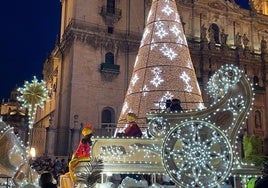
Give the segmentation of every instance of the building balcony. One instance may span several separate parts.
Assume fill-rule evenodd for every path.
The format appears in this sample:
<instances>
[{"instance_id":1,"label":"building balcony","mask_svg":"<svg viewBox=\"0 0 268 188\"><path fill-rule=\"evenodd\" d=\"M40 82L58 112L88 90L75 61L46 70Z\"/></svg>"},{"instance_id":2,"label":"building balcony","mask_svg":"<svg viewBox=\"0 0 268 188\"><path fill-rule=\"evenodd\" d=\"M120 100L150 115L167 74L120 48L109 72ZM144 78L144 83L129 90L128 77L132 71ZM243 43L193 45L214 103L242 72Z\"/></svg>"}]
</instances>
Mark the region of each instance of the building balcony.
<instances>
[{"instance_id":1,"label":"building balcony","mask_svg":"<svg viewBox=\"0 0 268 188\"><path fill-rule=\"evenodd\" d=\"M122 10L120 9L112 8L108 8L107 6L104 6L100 7L99 15L100 14L103 18L106 24L108 25L112 25L116 23L121 19L122 15Z\"/></svg>"},{"instance_id":2,"label":"building balcony","mask_svg":"<svg viewBox=\"0 0 268 188\"><path fill-rule=\"evenodd\" d=\"M102 74L103 78L107 81L112 81L120 72L120 65L113 64L109 63L101 63L100 66L100 71Z\"/></svg>"},{"instance_id":3,"label":"building balcony","mask_svg":"<svg viewBox=\"0 0 268 188\"><path fill-rule=\"evenodd\" d=\"M103 73L107 73L108 71L108 73L119 74L120 72L120 65L113 64L109 63L101 63L100 67L100 71Z\"/></svg>"}]
</instances>

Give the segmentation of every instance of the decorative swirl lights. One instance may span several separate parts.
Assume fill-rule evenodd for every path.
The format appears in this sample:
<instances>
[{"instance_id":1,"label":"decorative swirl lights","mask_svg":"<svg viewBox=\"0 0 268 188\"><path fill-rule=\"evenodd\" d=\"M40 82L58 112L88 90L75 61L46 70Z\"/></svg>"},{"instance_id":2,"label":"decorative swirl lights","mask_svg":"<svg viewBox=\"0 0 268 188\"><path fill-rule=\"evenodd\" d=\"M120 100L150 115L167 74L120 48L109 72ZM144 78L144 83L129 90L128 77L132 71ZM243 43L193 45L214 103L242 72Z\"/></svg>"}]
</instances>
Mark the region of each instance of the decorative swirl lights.
<instances>
[{"instance_id":1,"label":"decorative swirl lights","mask_svg":"<svg viewBox=\"0 0 268 188\"><path fill-rule=\"evenodd\" d=\"M163 117L156 117L152 119L151 119L148 124L149 129L149 133L156 138L162 138L167 134L170 129L170 125L167 122Z\"/></svg>"},{"instance_id":2,"label":"decorative swirl lights","mask_svg":"<svg viewBox=\"0 0 268 188\"><path fill-rule=\"evenodd\" d=\"M216 99L215 100L219 99L225 95L231 87L237 83L241 77L241 71L232 65L224 65L212 76L207 85L208 92L212 98Z\"/></svg>"},{"instance_id":3,"label":"decorative swirl lights","mask_svg":"<svg viewBox=\"0 0 268 188\"><path fill-rule=\"evenodd\" d=\"M176 184L185 187L213 187L220 184L229 174L232 166L233 156L232 148L227 138L223 132L214 125L208 122L197 120L193 120L178 125L168 133L164 140L164 144L162 152L162 159L167 172Z\"/></svg>"}]
</instances>

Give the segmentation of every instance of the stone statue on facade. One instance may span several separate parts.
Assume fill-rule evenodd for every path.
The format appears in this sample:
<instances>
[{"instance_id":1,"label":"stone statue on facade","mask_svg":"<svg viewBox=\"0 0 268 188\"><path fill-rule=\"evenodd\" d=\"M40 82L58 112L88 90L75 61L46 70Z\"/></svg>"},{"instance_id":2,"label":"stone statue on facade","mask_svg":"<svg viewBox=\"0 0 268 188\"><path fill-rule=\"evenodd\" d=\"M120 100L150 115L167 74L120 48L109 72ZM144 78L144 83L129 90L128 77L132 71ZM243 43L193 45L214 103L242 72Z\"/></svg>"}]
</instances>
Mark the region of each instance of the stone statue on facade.
<instances>
[{"instance_id":1,"label":"stone statue on facade","mask_svg":"<svg viewBox=\"0 0 268 188\"><path fill-rule=\"evenodd\" d=\"M209 33L209 37L210 43L214 43L215 42L214 33L215 32L213 28L211 26L208 31Z\"/></svg>"},{"instance_id":2,"label":"stone statue on facade","mask_svg":"<svg viewBox=\"0 0 268 188\"><path fill-rule=\"evenodd\" d=\"M241 42L242 37L238 31L237 34L235 36L235 46L241 46L242 42L242 40Z\"/></svg>"},{"instance_id":3,"label":"stone statue on facade","mask_svg":"<svg viewBox=\"0 0 268 188\"><path fill-rule=\"evenodd\" d=\"M201 26L200 33L200 37L201 41L207 41L207 29L204 24Z\"/></svg>"},{"instance_id":4,"label":"stone statue on facade","mask_svg":"<svg viewBox=\"0 0 268 188\"><path fill-rule=\"evenodd\" d=\"M267 42L264 38L264 37L263 35L261 42L261 51L262 53L266 53L267 51Z\"/></svg>"},{"instance_id":5,"label":"stone statue on facade","mask_svg":"<svg viewBox=\"0 0 268 188\"><path fill-rule=\"evenodd\" d=\"M227 42L227 40L228 34L225 34L225 33L223 28L220 35L221 39L221 44L225 46Z\"/></svg>"},{"instance_id":6,"label":"stone statue on facade","mask_svg":"<svg viewBox=\"0 0 268 188\"><path fill-rule=\"evenodd\" d=\"M242 38L243 40L243 44L245 48L248 47L249 40L246 34L244 34Z\"/></svg>"}]
</instances>

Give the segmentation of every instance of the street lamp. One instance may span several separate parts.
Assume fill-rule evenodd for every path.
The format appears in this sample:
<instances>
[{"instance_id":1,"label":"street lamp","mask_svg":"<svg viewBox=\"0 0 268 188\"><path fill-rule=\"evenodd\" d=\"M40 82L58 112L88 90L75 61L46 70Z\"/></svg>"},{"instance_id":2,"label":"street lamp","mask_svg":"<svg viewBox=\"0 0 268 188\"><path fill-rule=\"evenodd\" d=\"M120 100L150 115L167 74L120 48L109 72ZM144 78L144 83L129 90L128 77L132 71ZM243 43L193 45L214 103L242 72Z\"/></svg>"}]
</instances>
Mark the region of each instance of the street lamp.
<instances>
[{"instance_id":1,"label":"street lamp","mask_svg":"<svg viewBox=\"0 0 268 188\"><path fill-rule=\"evenodd\" d=\"M30 151L30 155L32 160L35 160L36 155L36 151L34 147L31 147Z\"/></svg>"}]
</instances>

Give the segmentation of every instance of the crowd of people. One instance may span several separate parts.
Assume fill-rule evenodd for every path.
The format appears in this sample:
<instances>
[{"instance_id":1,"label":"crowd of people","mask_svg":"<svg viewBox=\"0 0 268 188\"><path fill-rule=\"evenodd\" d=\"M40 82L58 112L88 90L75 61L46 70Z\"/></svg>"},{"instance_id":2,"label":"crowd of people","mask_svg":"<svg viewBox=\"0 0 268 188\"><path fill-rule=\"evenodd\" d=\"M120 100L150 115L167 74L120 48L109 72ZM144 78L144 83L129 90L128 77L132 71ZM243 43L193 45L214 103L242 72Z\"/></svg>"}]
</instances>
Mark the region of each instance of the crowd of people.
<instances>
[{"instance_id":1,"label":"crowd of people","mask_svg":"<svg viewBox=\"0 0 268 188\"><path fill-rule=\"evenodd\" d=\"M183 112L183 108L181 107L181 103L179 99L173 98L175 99L169 100L171 99L166 100L166 107L165 111L168 112Z\"/></svg>"},{"instance_id":2,"label":"crowd of people","mask_svg":"<svg viewBox=\"0 0 268 188\"><path fill-rule=\"evenodd\" d=\"M63 158L61 159L57 157L54 160L48 157L42 156L43 157L39 157L32 161L31 165L33 169L35 169L39 174L50 173L55 180L58 181L60 175L64 174L69 171L67 160Z\"/></svg>"}]
</instances>

